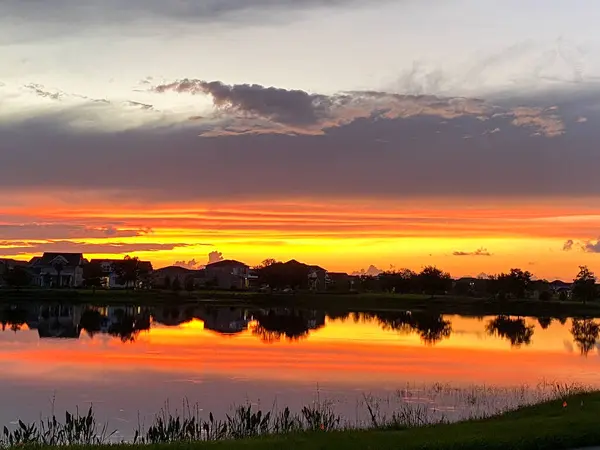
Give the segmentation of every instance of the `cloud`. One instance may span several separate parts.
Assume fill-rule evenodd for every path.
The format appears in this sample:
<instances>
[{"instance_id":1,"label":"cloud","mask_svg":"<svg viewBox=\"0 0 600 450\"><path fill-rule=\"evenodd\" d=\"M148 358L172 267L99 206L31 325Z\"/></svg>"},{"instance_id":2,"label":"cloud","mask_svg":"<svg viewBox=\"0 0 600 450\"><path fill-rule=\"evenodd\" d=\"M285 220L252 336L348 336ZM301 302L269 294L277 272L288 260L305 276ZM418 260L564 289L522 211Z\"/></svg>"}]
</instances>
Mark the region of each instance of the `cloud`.
<instances>
[{"instance_id":1,"label":"cloud","mask_svg":"<svg viewBox=\"0 0 600 450\"><path fill-rule=\"evenodd\" d=\"M453 256L492 256L492 255L487 249L483 248L480 248L475 251L471 252L457 251L453 252Z\"/></svg>"},{"instance_id":2,"label":"cloud","mask_svg":"<svg viewBox=\"0 0 600 450\"><path fill-rule=\"evenodd\" d=\"M217 251L213 251L208 254L208 259L207 264L210 264L218 262L223 260L224 259L222 253Z\"/></svg>"},{"instance_id":3,"label":"cloud","mask_svg":"<svg viewBox=\"0 0 600 450\"><path fill-rule=\"evenodd\" d=\"M21 192L89 192L150 202L216 200L229 198L248 199L318 197L402 198L419 196L466 197L504 197L599 196L600 190L595 169L600 162L595 143L600 137L600 131L592 127L569 127L559 134L558 120L569 124L583 107L591 119L600 120L600 110L589 109L590 102L600 103L600 91L589 91L586 96L557 95L555 109L536 98L513 98L498 105L475 99L440 98L432 96L402 96L376 92L344 93L313 104L311 94L252 87L250 96L235 85L225 88L223 98L240 110L195 121L179 122L175 119L145 123L143 117L154 112L136 110L140 114L125 129L103 129L99 126L72 127L73 123L95 124L101 121L100 108L108 107L107 119L122 127L128 116L117 114L112 106L95 105L91 115L79 115L78 108L0 122L0 189ZM514 126L515 117L533 117L536 113L544 126ZM503 131L490 139L482 133L498 128ZM541 173L561 173L560 177L535 176ZM528 111L517 105L527 103L534 105ZM193 102L199 100L197 95L184 94ZM542 137L531 137L532 132L542 133ZM543 137L546 132L554 138Z\"/></svg>"},{"instance_id":4,"label":"cloud","mask_svg":"<svg viewBox=\"0 0 600 450\"><path fill-rule=\"evenodd\" d=\"M187 261L177 261L173 264L176 266L181 267L192 270L196 270L200 269L204 267L204 265L194 259Z\"/></svg>"},{"instance_id":5,"label":"cloud","mask_svg":"<svg viewBox=\"0 0 600 450\"><path fill-rule=\"evenodd\" d=\"M600 237L599 239L594 241L590 240L583 243L583 248L585 252L590 253L600 253Z\"/></svg>"},{"instance_id":6,"label":"cloud","mask_svg":"<svg viewBox=\"0 0 600 450\"><path fill-rule=\"evenodd\" d=\"M198 270L204 268L206 265L218 262L224 260L222 253L217 251L213 251L208 254L207 263L203 264L195 259L195 258L191 260L187 261L176 261L174 265L177 266L186 268L192 270Z\"/></svg>"},{"instance_id":7,"label":"cloud","mask_svg":"<svg viewBox=\"0 0 600 450\"><path fill-rule=\"evenodd\" d=\"M7 240L26 240L30 239L41 240L67 240L72 239L113 238L134 237L147 234L147 230L137 229L119 228L112 225L96 226L91 226L75 224L53 223L35 223L13 224L10 223L6 224L0 224L0 239ZM0 214L0 221L3 219Z\"/></svg>"},{"instance_id":8,"label":"cloud","mask_svg":"<svg viewBox=\"0 0 600 450\"><path fill-rule=\"evenodd\" d=\"M373 265L371 265L365 270L366 269L361 269L352 273L353 276L376 276L384 272L380 269Z\"/></svg>"},{"instance_id":9,"label":"cloud","mask_svg":"<svg viewBox=\"0 0 600 450\"><path fill-rule=\"evenodd\" d=\"M0 254L7 256L15 256L27 254L36 254L46 252L79 252L97 254L118 254L142 252L153 252L177 249L191 246L185 243L163 244L154 243L142 244L115 242L98 244L73 241L51 241L47 242L13 241L0 241Z\"/></svg>"},{"instance_id":10,"label":"cloud","mask_svg":"<svg viewBox=\"0 0 600 450\"><path fill-rule=\"evenodd\" d=\"M297 125L308 125L315 124L325 117L327 111L331 108L333 100L327 96L311 94L301 90L289 90L272 87L265 87L256 84L226 85L218 81L209 82L198 80L185 79L172 83L155 86L154 91L159 93L173 91L180 93L203 94L210 94L216 107L232 112L247 113L262 117L282 124Z\"/></svg>"},{"instance_id":11,"label":"cloud","mask_svg":"<svg viewBox=\"0 0 600 450\"><path fill-rule=\"evenodd\" d=\"M600 237L595 240L582 240L580 241L568 240L564 243L563 248L564 251L570 251L575 248L582 252L589 253L600 253Z\"/></svg>"},{"instance_id":12,"label":"cloud","mask_svg":"<svg viewBox=\"0 0 600 450\"><path fill-rule=\"evenodd\" d=\"M221 21L250 22L264 22L275 16L287 22L297 20L298 16L294 12L317 8L338 8L364 5L368 3L363 0L179 0L175 2L166 2L162 0L35 0L31 1L11 0L3 0L2 7L3 14L15 21L37 21L49 26L67 22L76 28L97 25L111 25L139 21L144 19L156 21L161 19L183 21L192 23ZM389 3L389 0L372 0L367 5Z\"/></svg>"},{"instance_id":13,"label":"cloud","mask_svg":"<svg viewBox=\"0 0 600 450\"><path fill-rule=\"evenodd\" d=\"M150 91L157 93L174 92L195 95L210 95L218 111L228 113L229 117L221 118L220 125L201 134L205 136L227 136L250 133L323 134L329 129L346 125L361 119L401 119L432 116L447 119L454 119L462 117L475 117L482 121L501 116L508 117L513 126L530 128L541 135L554 137L564 133L564 125L556 114L542 108L517 107L513 109L504 109L479 99L440 97L429 95L403 95L373 91L355 91L329 95L313 94L300 90L290 90L253 84L226 85L219 81L206 81L194 79L183 79L171 83L155 85ZM492 133L500 130L497 126Z\"/></svg>"}]
</instances>

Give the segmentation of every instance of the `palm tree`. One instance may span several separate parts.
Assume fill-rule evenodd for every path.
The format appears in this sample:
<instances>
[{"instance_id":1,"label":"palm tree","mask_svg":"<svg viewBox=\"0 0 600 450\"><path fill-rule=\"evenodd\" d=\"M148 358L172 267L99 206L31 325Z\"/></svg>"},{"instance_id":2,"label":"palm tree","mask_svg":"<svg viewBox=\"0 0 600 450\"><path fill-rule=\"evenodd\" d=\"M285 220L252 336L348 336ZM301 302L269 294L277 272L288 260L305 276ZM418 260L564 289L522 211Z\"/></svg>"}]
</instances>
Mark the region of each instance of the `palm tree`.
<instances>
[{"instance_id":1,"label":"palm tree","mask_svg":"<svg viewBox=\"0 0 600 450\"><path fill-rule=\"evenodd\" d=\"M62 287L61 276L62 270L63 272L64 267L63 263L59 262L56 262L53 267L57 273L58 285L59 289L60 288Z\"/></svg>"}]
</instances>

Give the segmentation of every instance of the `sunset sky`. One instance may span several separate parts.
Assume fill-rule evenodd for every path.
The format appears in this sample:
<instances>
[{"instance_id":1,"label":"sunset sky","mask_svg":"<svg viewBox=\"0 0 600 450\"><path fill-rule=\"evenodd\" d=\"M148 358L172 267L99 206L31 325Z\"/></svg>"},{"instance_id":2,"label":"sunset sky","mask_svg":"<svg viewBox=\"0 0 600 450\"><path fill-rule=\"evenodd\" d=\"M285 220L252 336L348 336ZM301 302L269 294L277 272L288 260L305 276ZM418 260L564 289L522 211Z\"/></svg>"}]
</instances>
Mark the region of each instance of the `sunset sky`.
<instances>
[{"instance_id":1,"label":"sunset sky","mask_svg":"<svg viewBox=\"0 0 600 450\"><path fill-rule=\"evenodd\" d=\"M296 259L335 271L353 272L373 265L382 269L436 265L457 276L493 273L519 266L545 278L573 279L581 263L600 273L600 32L596 31L600 8L596 0L197 0L2 0L0 10L0 257L26 259L46 251L83 251L87 257L135 255L160 267L177 263L193 267L205 264L211 251L255 265L265 258Z\"/></svg>"}]
</instances>

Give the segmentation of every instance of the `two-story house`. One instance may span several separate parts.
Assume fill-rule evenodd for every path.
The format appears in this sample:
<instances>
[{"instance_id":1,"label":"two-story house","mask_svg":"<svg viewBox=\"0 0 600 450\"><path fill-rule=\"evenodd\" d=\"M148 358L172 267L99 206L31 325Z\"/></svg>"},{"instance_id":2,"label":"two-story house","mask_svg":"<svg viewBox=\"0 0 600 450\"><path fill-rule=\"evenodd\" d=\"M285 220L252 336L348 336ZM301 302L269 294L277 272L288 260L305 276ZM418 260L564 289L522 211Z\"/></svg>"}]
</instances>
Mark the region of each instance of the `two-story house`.
<instances>
[{"instance_id":1,"label":"two-story house","mask_svg":"<svg viewBox=\"0 0 600 450\"><path fill-rule=\"evenodd\" d=\"M223 289L246 289L249 285L249 266L241 262L233 260L225 260L207 265L205 269L205 274L207 283L214 283L214 286Z\"/></svg>"},{"instance_id":2,"label":"two-story house","mask_svg":"<svg viewBox=\"0 0 600 450\"><path fill-rule=\"evenodd\" d=\"M80 287L83 283L83 267L87 262L81 253L44 253L43 256L33 258L30 262L30 267L34 276L34 284L43 287L55 288L66 287Z\"/></svg>"}]
</instances>

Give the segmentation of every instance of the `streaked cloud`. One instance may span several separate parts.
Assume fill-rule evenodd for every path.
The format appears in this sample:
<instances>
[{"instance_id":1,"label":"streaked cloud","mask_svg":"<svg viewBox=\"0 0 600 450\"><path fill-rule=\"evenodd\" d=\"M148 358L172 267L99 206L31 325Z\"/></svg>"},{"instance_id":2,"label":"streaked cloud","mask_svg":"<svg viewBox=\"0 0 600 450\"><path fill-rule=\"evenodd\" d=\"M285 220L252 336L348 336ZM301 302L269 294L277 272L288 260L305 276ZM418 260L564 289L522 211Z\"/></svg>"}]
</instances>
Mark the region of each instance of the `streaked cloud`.
<instances>
[{"instance_id":1,"label":"streaked cloud","mask_svg":"<svg viewBox=\"0 0 600 450\"><path fill-rule=\"evenodd\" d=\"M453 256L492 256L492 255L487 249L483 248L479 248L479 249L469 252L461 251L457 251L453 252Z\"/></svg>"},{"instance_id":2,"label":"streaked cloud","mask_svg":"<svg viewBox=\"0 0 600 450\"><path fill-rule=\"evenodd\" d=\"M83 241L49 241L45 242L33 241L2 241L0 244L0 254L7 256L14 256L36 254L46 252L81 252L91 254L118 254L142 252L151 252L166 251L184 247L189 247L191 244L181 243L168 244L152 243L127 243L119 242L97 243L91 243Z\"/></svg>"},{"instance_id":3,"label":"streaked cloud","mask_svg":"<svg viewBox=\"0 0 600 450\"><path fill-rule=\"evenodd\" d=\"M26 240L30 239L39 240L74 239L109 238L130 237L141 236L147 234L149 230L135 229L120 229L112 225L100 226L96 227L92 226L72 224L50 223L9 224L8 224L0 224L0 239L7 239ZM4 217L0 215L0 223Z\"/></svg>"}]
</instances>

